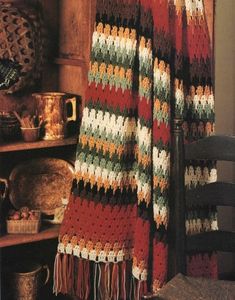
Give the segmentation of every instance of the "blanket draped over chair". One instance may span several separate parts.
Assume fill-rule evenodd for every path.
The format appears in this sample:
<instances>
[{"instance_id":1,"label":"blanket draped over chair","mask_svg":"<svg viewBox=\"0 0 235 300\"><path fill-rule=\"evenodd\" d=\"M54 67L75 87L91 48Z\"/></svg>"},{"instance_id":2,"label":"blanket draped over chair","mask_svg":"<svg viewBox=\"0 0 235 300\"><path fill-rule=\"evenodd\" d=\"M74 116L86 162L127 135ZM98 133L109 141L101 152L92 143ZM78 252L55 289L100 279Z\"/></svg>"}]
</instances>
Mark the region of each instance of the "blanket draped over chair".
<instances>
[{"instance_id":1,"label":"blanket draped over chair","mask_svg":"<svg viewBox=\"0 0 235 300\"><path fill-rule=\"evenodd\" d=\"M60 231L58 249L55 261L54 278L54 293L75 294L80 299L137 299L149 289L156 291L164 285L167 277L167 265L168 243L167 228L169 220L169 202L175 198L169 192L171 138L171 119L176 116L184 118L185 142L189 142L214 133L214 115L212 41L209 32L213 18L207 18L203 0L97 0L96 21L92 38L92 45L87 89L77 149L75 166L76 174L70 199ZM190 162L185 169L186 188L191 188L216 180L216 171L214 162ZM217 229L217 216L214 208L193 208L187 214L186 228L189 235L197 231ZM189 257L187 269L189 274L216 277L217 268L215 254L205 254Z\"/></svg>"}]
</instances>

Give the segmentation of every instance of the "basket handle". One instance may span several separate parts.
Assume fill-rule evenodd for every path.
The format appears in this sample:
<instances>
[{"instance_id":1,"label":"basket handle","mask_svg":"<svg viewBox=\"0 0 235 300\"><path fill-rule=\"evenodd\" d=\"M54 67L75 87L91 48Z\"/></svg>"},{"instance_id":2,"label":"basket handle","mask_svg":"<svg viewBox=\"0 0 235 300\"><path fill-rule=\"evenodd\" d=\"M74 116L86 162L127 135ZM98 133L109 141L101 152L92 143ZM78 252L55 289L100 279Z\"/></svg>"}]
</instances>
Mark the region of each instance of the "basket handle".
<instances>
[{"instance_id":1,"label":"basket handle","mask_svg":"<svg viewBox=\"0 0 235 300\"><path fill-rule=\"evenodd\" d=\"M46 285L49 280L50 276L50 271L48 266L47 265L43 265L43 270L44 268L47 272L45 281L43 285Z\"/></svg>"}]
</instances>

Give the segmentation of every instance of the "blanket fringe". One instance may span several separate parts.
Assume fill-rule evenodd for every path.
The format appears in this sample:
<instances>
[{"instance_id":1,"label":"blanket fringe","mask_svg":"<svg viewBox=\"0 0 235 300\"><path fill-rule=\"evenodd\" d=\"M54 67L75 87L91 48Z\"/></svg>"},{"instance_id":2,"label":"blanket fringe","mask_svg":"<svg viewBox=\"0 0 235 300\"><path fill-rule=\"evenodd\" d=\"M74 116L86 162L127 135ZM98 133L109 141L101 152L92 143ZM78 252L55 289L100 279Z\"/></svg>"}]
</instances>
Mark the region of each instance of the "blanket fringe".
<instances>
[{"instance_id":1,"label":"blanket fringe","mask_svg":"<svg viewBox=\"0 0 235 300\"><path fill-rule=\"evenodd\" d=\"M77 284L75 288L76 292L76 296L80 299L82 299L87 300L89 296L90 290L90 263L88 260L78 259L77 260L77 279L75 283L75 285L77 281Z\"/></svg>"},{"instance_id":2,"label":"blanket fringe","mask_svg":"<svg viewBox=\"0 0 235 300\"><path fill-rule=\"evenodd\" d=\"M60 254L58 253L57 252L55 259L54 266L54 270L53 287L53 293L57 296L61 291L62 280L61 279L61 268L62 270L61 264L61 260L62 258Z\"/></svg>"},{"instance_id":3,"label":"blanket fringe","mask_svg":"<svg viewBox=\"0 0 235 300\"><path fill-rule=\"evenodd\" d=\"M147 294L147 282L145 281L141 281L134 278L132 279L133 287L133 297L130 293L130 299L139 300L140 300L143 295L146 294Z\"/></svg>"},{"instance_id":4,"label":"blanket fringe","mask_svg":"<svg viewBox=\"0 0 235 300\"><path fill-rule=\"evenodd\" d=\"M68 293L68 288L67 284L68 276L68 254L64 254L62 258L62 280L61 293L66 294Z\"/></svg>"},{"instance_id":5,"label":"blanket fringe","mask_svg":"<svg viewBox=\"0 0 235 300\"><path fill-rule=\"evenodd\" d=\"M147 286L145 281L140 281L132 277L132 261L124 261L116 263L98 263L76 257L72 255L60 253L56 254L54 266L54 275L53 292L56 296L60 293L64 294L68 294L76 297L80 300L86 300L90 299L99 300L140 300L142 295L147 292Z\"/></svg>"},{"instance_id":6,"label":"blanket fringe","mask_svg":"<svg viewBox=\"0 0 235 300\"><path fill-rule=\"evenodd\" d=\"M70 294L74 294L74 256L70 255L68 258L68 276L67 281L68 293Z\"/></svg>"}]
</instances>

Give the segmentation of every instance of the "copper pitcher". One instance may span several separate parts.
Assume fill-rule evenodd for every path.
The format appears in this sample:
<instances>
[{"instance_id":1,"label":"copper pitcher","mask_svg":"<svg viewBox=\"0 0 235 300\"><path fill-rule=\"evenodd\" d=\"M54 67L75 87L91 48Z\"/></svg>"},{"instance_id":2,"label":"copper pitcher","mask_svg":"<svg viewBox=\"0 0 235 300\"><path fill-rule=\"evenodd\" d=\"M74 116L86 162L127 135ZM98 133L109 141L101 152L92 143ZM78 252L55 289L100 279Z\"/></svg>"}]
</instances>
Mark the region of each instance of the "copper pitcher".
<instances>
[{"instance_id":1,"label":"copper pitcher","mask_svg":"<svg viewBox=\"0 0 235 300\"><path fill-rule=\"evenodd\" d=\"M70 121L76 121L76 97L70 98L67 93L53 92L48 92L44 93L35 93L31 95L36 99L36 104L37 112L42 123L44 131L43 136L43 140L52 140L63 139L67 134L67 123ZM67 104L71 102L72 108L72 116L68 118Z\"/></svg>"},{"instance_id":2,"label":"copper pitcher","mask_svg":"<svg viewBox=\"0 0 235 300\"><path fill-rule=\"evenodd\" d=\"M7 300L34 300L39 299L40 291L44 284L45 286L49 280L50 276L50 271L47 265L42 265L32 261L22 261L10 266L5 270L4 287L7 291L7 295L4 295ZM46 274L42 274L45 272L46 270Z\"/></svg>"}]
</instances>

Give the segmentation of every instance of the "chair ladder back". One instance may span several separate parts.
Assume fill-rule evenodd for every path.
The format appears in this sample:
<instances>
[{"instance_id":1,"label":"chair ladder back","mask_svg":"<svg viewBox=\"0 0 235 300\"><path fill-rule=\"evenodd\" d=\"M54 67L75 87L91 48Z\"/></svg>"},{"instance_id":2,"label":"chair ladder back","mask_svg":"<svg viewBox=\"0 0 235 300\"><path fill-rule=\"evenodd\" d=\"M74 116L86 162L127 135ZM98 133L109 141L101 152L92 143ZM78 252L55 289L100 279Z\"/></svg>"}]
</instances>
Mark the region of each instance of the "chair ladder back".
<instances>
[{"instance_id":1,"label":"chair ladder back","mask_svg":"<svg viewBox=\"0 0 235 300\"><path fill-rule=\"evenodd\" d=\"M214 251L231 252L235 252L235 232L219 231L212 231L208 232L205 232L194 235L187 236L186 243L187 252L207 252Z\"/></svg>"},{"instance_id":2,"label":"chair ladder back","mask_svg":"<svg viewBox=\"0 0 235 300\"><path fill-rule=\"evenodd\" d=\"M192 159L196 160L199 159L220 160L229 161L235 161L235 137L231 136L223 136L219 135L217 136L210 136L189 144L185 144L185 159L188 160Z\"/></svg>"},{"instance_id":3,"label":"chair ladder back","mask_svg":"<svg viewBox=\"0 0 235 300\"><path fill-rule=\"evenodd\" d=\"M218 206L228 206L235 207L235 184L233 183L221 182L215 182L201 186L198 186L198 187L194 189L188 190L185 192L186 206L186 207L201 206L207 205ZM223 196L226 195L226 197Z\"/></svg>"}]
</instances>

